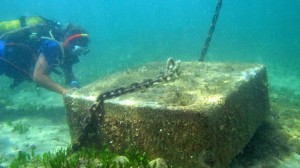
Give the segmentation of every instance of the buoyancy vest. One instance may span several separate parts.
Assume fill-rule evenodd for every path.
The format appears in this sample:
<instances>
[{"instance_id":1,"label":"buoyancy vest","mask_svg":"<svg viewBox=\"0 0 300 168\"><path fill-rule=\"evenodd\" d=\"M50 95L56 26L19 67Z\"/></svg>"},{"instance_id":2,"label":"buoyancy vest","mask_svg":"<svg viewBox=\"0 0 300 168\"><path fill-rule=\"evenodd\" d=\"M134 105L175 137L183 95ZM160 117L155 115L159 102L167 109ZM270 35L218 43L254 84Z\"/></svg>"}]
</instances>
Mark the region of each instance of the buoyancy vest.
<instances>
[{"instance_id":1,"label":"buoyancy vest","mask_svg":"<svg viewBox=\"0 0 300 168\"><path fill-rule=\"evenodd\" d=\"M26 17L23 16L17 19L6 21L1 21L0 24L0 36L5 33L8 32L13 31L19 29L23 27L30 26L34 26L34 25L47 23L47 20L40 16L36 16Z\"/></svg>"},{"instance_id":2,"label":"buoyancy vest","mask_svg":"<svg viewBox=\"0 0 300 168\"><path fill-rule=\"evenodd\" d=\"M32 59L33 57L37 58L37 53L39 49L39 45L42 39L47 39L59 44L62 54L64 54L63 49L59 42L55 40L55 37L59 37L61 32L60 24L54 21L46 19L40 16L34 16L32 17L22 17L19 19L7 21L0 22L0 54L1 58L0 62L5 62L11 65L10 67L15 68L17 71L11 70L5 73L6 75L14 78L14 81L10 88L13 88L23 81L27 79L31 79L31 73L28 68L24 68L23 66L18 65L17 60L16 62L12 62L4 58L5 51L8 44L10 47L9 51L18 50L22 50L23 55L32 55Z\"/></svg>"}]
</instances>

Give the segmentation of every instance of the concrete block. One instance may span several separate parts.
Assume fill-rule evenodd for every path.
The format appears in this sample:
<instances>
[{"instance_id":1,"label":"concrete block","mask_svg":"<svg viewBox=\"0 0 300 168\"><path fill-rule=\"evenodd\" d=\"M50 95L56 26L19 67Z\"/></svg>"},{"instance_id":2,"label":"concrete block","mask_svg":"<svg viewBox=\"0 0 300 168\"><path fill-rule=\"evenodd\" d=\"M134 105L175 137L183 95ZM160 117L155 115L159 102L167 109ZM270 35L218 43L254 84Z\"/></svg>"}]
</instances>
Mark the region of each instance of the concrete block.
<instances>
[{"instance_id":1,"label":"concrete block","mask_svg":"<svg viewBox=\"0 0 300 168\"><path fill-rule=\"evenodd\" d=\"M96 113L91 121L93 124L85 138L86 143L81 145L98 144L107 144L111 149L122 153L126 150L138 150L147 154L151 159L164 158L169 166L180 167L227 167L236 155L241 152L269 112L269 103L266 68L262 65L253 64L213 63L188 62L181 62L178 77L167 82L157 83L148 88L142 88L130 93L104 101L104 107ZM139 68L117 73L93 83L64 97L72 141L73 145L80 143L80 136L86 129L85 121L88 117L90 108L99 94L109 90L128 86L134 82L140 82L148 78L154 79L164 72L165 63L150 63Z\"/></svg>"}]
</instances>

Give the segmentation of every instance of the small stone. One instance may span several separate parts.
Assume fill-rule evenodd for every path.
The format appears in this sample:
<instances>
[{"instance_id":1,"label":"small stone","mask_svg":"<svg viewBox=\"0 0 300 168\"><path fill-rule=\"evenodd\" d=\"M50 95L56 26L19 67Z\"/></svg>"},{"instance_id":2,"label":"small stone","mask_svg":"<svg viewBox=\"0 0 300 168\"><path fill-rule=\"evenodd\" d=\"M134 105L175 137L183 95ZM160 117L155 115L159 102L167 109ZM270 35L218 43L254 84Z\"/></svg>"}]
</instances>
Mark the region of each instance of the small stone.
<instances>
[{"instance_id":1,"label":"small stone","mask_svg":"<svg viewBox=\"0 0 300 168\"><path fill-rule=\"evenodd\" d=\"M164 159L162 158L158 158L149 162L147 167L152 168L168 168L168 167Z\"/></svg>"},{"instance_id":2,"label":"small stone","mask_svg":"<svg viewBox=\"0 0 300 168\"><path fill-rule=\"evenodd\" d=\"M112 166L116 168L122 167L124 165L128 163L129 163L129 159L125 156L117 156L113 158L112 161Z\"/></svg>"},{"instance_id":3,"label":"small stone","mask_svg":"<svg viewBox=\"0 0 300 168\"><path fill-rule=\"evenodd\" d=\"M98 167L102 167L103 165L99 159L97 158L93 160L93 164L98 168Z\"/></svg>"}]
</instances>

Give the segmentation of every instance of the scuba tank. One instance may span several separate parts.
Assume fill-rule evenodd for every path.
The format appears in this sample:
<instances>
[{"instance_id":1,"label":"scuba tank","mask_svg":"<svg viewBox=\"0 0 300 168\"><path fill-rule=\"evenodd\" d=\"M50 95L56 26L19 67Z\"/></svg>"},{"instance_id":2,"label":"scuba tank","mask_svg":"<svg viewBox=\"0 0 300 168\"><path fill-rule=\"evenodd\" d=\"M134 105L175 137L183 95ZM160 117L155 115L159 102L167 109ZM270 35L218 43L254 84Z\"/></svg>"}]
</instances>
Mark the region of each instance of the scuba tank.
<instances>
[{"instance_id":1,"label":"scuba tank","mask_svg":"<svg viewBox=\"0 0 300 168\"><path fill-rule=\"evenodd\" d=\"M23 16L18 19L6 21L1 21L0 24L0 36L5 33L8 32L19 29L26 26L30 26L40 24L47 23L47 20L40 16L35 16L27 17Z\"/></svg>"}]
</instances>

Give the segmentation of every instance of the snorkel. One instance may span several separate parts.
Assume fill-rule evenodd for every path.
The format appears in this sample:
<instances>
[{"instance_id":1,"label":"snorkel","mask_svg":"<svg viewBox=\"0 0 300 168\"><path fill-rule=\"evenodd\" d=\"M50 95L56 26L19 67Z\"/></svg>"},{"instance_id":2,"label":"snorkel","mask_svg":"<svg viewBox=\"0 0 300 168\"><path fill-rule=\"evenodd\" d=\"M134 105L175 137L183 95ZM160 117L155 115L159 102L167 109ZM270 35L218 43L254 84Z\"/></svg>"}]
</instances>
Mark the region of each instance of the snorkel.
<instances>
[{"instance_id":1,"label":"snorkel","mask_svg":"<svg viewBox=\"0 0 300 168\"><path fill-rule=\"evenodd\" d=\"M80 56L81 55L86 55L89 51L88 46L87 48L84 44L83 46L79 44L78 45L74 44L70 46L69 44L74 40L80 38L87 38L90 36L87 34L77 34L73 35L69 37L65 40L63 44L63 48L69 48L69 49L72 53L72 55Z\"/></svg>"},{"instance_id":2,"label":"snorkel","mask_svg":"<svg viewBox=\"0 0 300 168\"><path fill-rule=\"evenodd\" d=\"M63 47L67 47L70 42L71 41L78 38L84 37L88 38L90 36L87 34L76 34L74 35L73 35L67 38L63 44Z\"/></svg>"}]
</instances>

